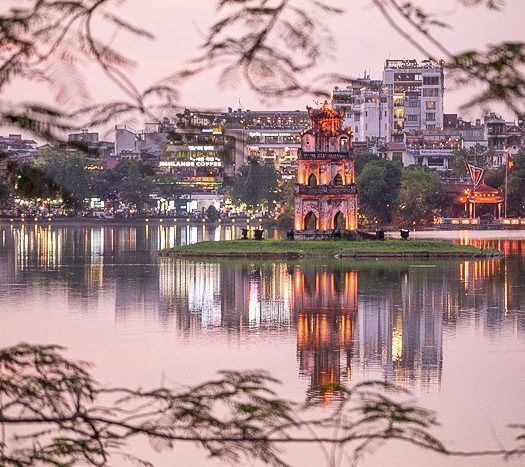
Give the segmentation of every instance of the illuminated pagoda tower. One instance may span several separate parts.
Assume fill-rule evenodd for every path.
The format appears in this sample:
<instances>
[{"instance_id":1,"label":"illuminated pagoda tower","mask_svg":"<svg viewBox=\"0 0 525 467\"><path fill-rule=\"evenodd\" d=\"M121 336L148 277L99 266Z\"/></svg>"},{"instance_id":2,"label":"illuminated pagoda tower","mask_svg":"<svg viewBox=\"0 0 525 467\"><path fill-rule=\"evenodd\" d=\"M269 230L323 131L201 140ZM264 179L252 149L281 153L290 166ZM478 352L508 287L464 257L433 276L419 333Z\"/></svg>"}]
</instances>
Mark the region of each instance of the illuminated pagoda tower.
<instances>
[{"instance_id":1,"label":"illuminated pagoda tower","mask_svg":"<svg viewBox=\"0 0 525 467\"><path fill-rule=\"evenodd\" d=\"M322 239L340 235L357 229L357 213L358 197L355 182L354 159L352 147L352 133L342 129L344 109L332 109L326 100L320 109L307 108L312 127L301 134L301 147L298 152L298 168L295 195L295 207L294 232L295 238L306 239Z\"/></svg>"}]
</instances>

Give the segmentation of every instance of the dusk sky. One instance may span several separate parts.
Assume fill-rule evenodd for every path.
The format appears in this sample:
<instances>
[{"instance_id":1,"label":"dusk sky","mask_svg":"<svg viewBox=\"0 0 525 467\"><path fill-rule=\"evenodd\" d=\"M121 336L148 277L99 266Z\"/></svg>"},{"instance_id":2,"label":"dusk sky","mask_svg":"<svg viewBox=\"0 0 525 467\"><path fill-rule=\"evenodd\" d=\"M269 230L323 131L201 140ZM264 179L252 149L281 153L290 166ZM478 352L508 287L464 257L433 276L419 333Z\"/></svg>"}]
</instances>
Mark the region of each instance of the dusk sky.
<instances>
[{"instance_id":1,"label":"dusk sky","mask_svg":"<svg viewBox=\"0 0 525 467\"><path fill-rule=\"evenodd\" d=\"M131 74L132 79L141 87L145 87L157 79L172 73L199 54L199 46L204 40L208 26L218 18L215 9L216 2L211 0L189 1L147 0L149 1L127 0L117 13L132 23L143 27L156 35L154 40L140 39L123 32L115 33L114 27L103 32L120 51L137 60L137 67ZM370 0L336 0L336 4L347 7L347 14L329 18L329 23L337 42L333 59L327 60L314 72L336 72L354 76L362 76L365 69L370 72L372 78L380 78L385 59L414 58L425 59L387 24ZM459 7L459 0L426 0L418 4L438 14L439 18L451 24L454 29L438 31L438 36L454 53L474 48L483 49L486 44L515 40L525 41L525 33L522 23L525 13L525 2L521 0L508 0L502 12L492 12L483 7L471 8ZM217 84L217 74L207 73L193 79L181 88L180 102L182 106L223 110L229 107L238 107L240 99L243 109L303 109L314 102L313 96L264 102L252 91L242 86L220 89ZM101 75L100 71L92 69L86 72L93 99L98 101L119 98L121 93L115 86ZM452 90L449 83L445 96L445 112L457 112L459 107L473 94L473 89ZM11 99L41 99L42 93L33 86L28 87L25 83L17 83L9 89ZM515 118L508 109L499 108L493 109L510 119ZM474 118L480 114L479 109L463 113L466 118Z\"/></svg>"}]
</instances>

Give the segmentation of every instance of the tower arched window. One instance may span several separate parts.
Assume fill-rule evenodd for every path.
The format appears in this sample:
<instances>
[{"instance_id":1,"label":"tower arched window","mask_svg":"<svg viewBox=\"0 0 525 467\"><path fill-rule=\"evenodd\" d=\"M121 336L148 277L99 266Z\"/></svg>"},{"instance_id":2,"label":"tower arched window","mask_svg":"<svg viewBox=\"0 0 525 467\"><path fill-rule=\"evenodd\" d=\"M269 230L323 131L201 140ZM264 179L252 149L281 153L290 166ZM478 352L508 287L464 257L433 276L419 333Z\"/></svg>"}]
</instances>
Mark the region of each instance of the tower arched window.
<instances>
[{"instance_id":1,"label":"tower arched window","mask_svg":"<svg viewBox=\"0 0 525 467\"><path fill-rule=\"evenodd\" d=\"M318 184L318 182L316 176L313 174L311 174L308 179L308 186L313 187L317 186Z\"/></svg>"}]
</instances>

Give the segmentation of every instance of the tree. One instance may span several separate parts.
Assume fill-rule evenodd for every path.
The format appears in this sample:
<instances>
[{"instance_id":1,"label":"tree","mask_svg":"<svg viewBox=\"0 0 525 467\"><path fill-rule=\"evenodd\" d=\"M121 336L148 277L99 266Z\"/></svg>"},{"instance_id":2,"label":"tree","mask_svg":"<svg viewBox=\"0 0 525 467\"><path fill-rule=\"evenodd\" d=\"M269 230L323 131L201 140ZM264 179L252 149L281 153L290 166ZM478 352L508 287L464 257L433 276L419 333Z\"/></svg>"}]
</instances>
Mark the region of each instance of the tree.
<instances>
[{"instance_id":1,"label":"tree","mask_svg":"<svg viewBox=\"0 0 525 467\"><path fill-rule=\"evenodd\" d=\"M508 174L507 216L511 217L518 217L525 216L525 153L523 151L514 156L514 170Z\"/></svg>"},{"instance_id":2,"label":"tree","mask_svg":"<svg viewBox=\"0 0 525 467\"><path fill-rule=\"evenodd\" d=\"M103 200L116 200L118 196L120 185L125 176L118 171L113 169L106 170L93 172L90 176L89 181L89 190L92 197L97 197Z\"/></svg>"},{"instance_id":3,"label":"tree","mask_svg":"<svg viewBox=\"0 0 525 467\"><path fill-rule=\"evenodd\" d=\"M212 205L210 205L206 210L206 215L207 219L213 222L220 218L219 211Z\"/></svg>"},{"instance_id":4,"label":"tree","mask_svg":"<svg viewBox=\"0 0 525 467\"><path fill-rule=\"evenodd\" d=\"M294 179L283 181L279 188L279 196L280 200L279 204L278 223L278 228L281 230L289 230L293 228L293 225L295 213L295 178Z\"/></svg>"},{"instance_id":5,"label":"tree","mask_svg":"<svg viewBox=\"0 0 525 467\"><path fill-rule=\"evenodd\" d=\"M494 169L489 169L485 170L483 179L486 184L494 188L500 189L504 189L505 175L505 166L501 166Z\"/></svg>"},{"instance_id":6,"label":"tree","mask_svg":"<svg viewBox=\"0 0 525 467\"><path fill-rule=\"evenodd\" d=\"M355 155L355 172L356 176L359 176L364 168L369 162L377 161L381 158L376 154L365 152L366 153L360 152L356 152Z\"/></svg>"},{"instance_id":7,"label":"tree","mask_svg":"<svg viewBox=\"0 0 525 467\"><path fill-rule=\"evenodd\" d=\"M334 446L327 458L328 464L335 465L341 449L356 460L371 446L390 440L400 440L447 455L478 455L448 450L430 431L437 423L434 413L406 401L407 391L383 382L364 382L349 388L338 385L327 385L324 390L338 398L331 416L315 416L315 408L322 404L322 398L310 399L301 406L278 396L273 388L279 382L263 371L221 372L218 378L195 386L175 389L165 387L149 390L103 387L91 376L88 364L67 359L61 347L20 344L0 349L0 421L3 435L0 441L0 464L4 466L59 465L107 465L121 458L148 465L146 460L132 457L126 451L128 444L139 437L148 438L154 449L169 449L182 442L190 442L202 447L210 456L237 464L257 460L275 466L285 466L281 446L290 443L327 443ZM525 446L519 446L514 450L485 451L482 455L504 456L525 454ZM22 433L15 431L23 425Z\"/></svg>"},{"instance_id":8,"label":"tree","mask_svg":"<svg viewBox=\"0 0 525 467\"><path fill-rule=\"evenodd\" d=\"M5 183L0 182L0 208L6 207L5 206L11 195L9 188Z\"/></svg>"},{"instance_id":9,"label":"tree","mask_svg":"<svg viewBox=\"0 0 525 467\"><path fill-rule=\"evenodd\" d=\"M431 222L435 214L435 210L439 208L442 202L443 190L439 176L436 171L422 167L411 167L403 169L401 180L401 185L399 195L399 217L401 222L411 225L416 224L427 224Z\"/></svg>"},{"instance_id":10,"label":"tree","mask_svg":"<svg viewBox=\"0 0 525 467\"><path fill-rule=\"evenodd\" d=\"M273 163L264 163L262 164L255 160L251 160L247 165L242 166L234 180L232 196L236 201L247 204L252 210L257 204L266 203L269 207L273 201L278 201L278 184L277 175Z\"/></svg>"},{"instance_id":11,"label":"tree","mask_svg":"<svg viewBox=\"0 0 525 467\"><path fill-rule=\"evenodd\" d=\"M44 199L61 197L65 206L76 207L77 203L75 198L65 187L58 184L53 177L50 176L40 168L26 163L19 165L15 165L11 168L12 174L12 185L15 193L22 197L29 198L39 198Z\"/></svg>"},{"instance_id":12,"label":"tree","mask_svg":"<svg viewBox=\"0 0 525 467\"><path fill-rule=\"evenodd\" d=\"M492 167L492 154L488 148L477 143L475 146L468 148L464 148L455 150L450 169L451 169L453 175L457 177L466 176L467 174L466 163L474 165L478 167L485 168Z\"/></svg>"},{"instance_id":13,"label":"tree","mask_svg":"<svg viewBox=\"0 0 525 467\"><path fill-rule=\"evenodd\" d=\"M394 162L385 160L373 161L366 164L357 179L357 184L359 192L361 209L368 219L377 221L381 223L390 223L397 206L397 200L401 182L401 174L402 164L398 162Z\"/></svg>"},{"instance_id":14,"label":"tree","mask_svg":"<svg viewBox=\"0 0 525 467\"><path fill-rule=\"evenodd\" d=\"M133 164L128 167L127 176L120 185L120 196L124 202L135 205L138 213L142 212L144 205L150 203L150 195L153 193L154 187L153 183L150 177L141 176L139 164Z\"/></svg>"},{"instance_id":15,"label":"tree","mask_svg":"<svg viewBox=\"0 0 525 467\"><path fill-rule=\"evenodd\" d=\"M342 14L345 9L325 0L318 0L269 2L265 0L217 0L219 18L210 28L202 46L202 55L191 62L187 68L175 70L166 78L160 79L141 90L129 78L129 69L133 67L133 58L120 53L103 35L101 23L139 37L152 38L150 33L118 16L120 0L80 0L73 2L66 0L33 0L27 4L9 8L0 15L0 41L6 49L0 68L0 119L2 123L15 125L47 140L60 140L64 132L73 128L87 128L107 123L116 117L136 112L156 120L165 109L175 107L178 99L177 88L184 79L216 69L220 72L219 84L243 81L262 97L288 96L309 94L326 95L327 84L349 78L324 72L309 79L305 72L316 69L328 50L333 50L330 18ZM443 58L445 67L456 85L478 84L479 94L464 106L475 104L503 103L517 112L525 97L525 80L522 66L525 62L525 45L520 42L505 41L488 46L485 50L469 50L454 54L439 41L438 32L449 26L441 18L415 1L387 0L371 0L371 4L396 32L409 42L420 55L436 60ZM78 66L83 63L91 63L99 67L101 74L118 87L126 97L118 101L85 103L90 101L85 80ZM51 106L43 103L12 103L7 96L8 85L18 79L47 84L57 103ZM457 0L463 8L485 7L491 10L501 10L505 0Z\"/></svg>"}]
</instances>

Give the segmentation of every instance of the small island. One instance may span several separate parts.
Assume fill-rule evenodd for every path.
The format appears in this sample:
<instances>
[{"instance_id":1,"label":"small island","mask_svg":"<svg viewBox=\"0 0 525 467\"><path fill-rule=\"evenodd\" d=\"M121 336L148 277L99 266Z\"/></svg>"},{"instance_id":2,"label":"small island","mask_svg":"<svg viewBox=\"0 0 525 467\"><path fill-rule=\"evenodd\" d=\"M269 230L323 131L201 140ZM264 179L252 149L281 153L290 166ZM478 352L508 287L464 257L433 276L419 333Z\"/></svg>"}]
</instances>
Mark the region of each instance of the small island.
<instances>
[{"instance_id":1,"label":"small island","mask_svg":"<svg viewBox=\"0 0 525 467\"><path fill-rule=\"evenodd\" d=\"M388 239L383 241L363 240L329 240L319 241L297 240L292 241L280 240L240 240L210 241L180 246L160 252L161 256L255 258L262 259L296 259L322 257L353 258L472 258L498 257L504 254L496 250L482 249L468 245L461 245L446 241L420 240L400 240Z\"/></svg>"}]
</instances>

